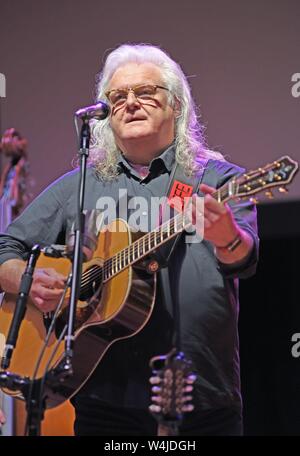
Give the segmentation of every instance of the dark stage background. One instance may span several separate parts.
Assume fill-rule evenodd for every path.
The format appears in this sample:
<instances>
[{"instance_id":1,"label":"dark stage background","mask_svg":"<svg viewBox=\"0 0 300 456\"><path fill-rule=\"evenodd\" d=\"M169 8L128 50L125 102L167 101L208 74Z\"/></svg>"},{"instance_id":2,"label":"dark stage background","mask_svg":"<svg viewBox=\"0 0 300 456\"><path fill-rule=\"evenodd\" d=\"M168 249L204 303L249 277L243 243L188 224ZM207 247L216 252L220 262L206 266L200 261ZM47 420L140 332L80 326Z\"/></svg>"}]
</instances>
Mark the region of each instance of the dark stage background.
<instances>
[{"instance_id":1,"label":"dark stage background","mask_svg":"<svg viewBox=\"0 0 300 456\"><path fill-rule=\"evenodd\" d=\"M256 168L287 153L299 161L300 125L300 27L300 2L296 0L126 0L84 0L1 0L0 5L0 72L6 77L6 97L0 97L1 131L15 125L28 140L32 176L35 182L32 192L33 196L69 168L77 149L72 117L76 109L93 101L95 79L107 51L124 42L151 42L165 49L180 63L187 74L206 129L209 145L223 152L228 159L247 168ZM245 429L247 434L300 434L300 359L292 356L292 335L300 332L299 288L300 194L300 180L298 174L287 197L278 196L275 203L263 204L259 209L261 232L261 260L256 277L241 283L241 319L240 323L242 374L245 408Z\"/></svg>"},{"instance_id":2,"label":"dark stage background","mask_svg":"<svg viewBox=\"0 0 300 456\"><path fill-rule=\"evenodd\" d=\"M290 202L258 207L258 211L261 241L260 258L257 274L252 278L240 282L240 330L242 385L244 403L245 433L249 435L300 435L300 348L296 346L300 338L300 316L299 295L300 273L299 261L300 255L300 202ZM293 342L291 337L298 334Z\"/></svg>"}]
</instances>

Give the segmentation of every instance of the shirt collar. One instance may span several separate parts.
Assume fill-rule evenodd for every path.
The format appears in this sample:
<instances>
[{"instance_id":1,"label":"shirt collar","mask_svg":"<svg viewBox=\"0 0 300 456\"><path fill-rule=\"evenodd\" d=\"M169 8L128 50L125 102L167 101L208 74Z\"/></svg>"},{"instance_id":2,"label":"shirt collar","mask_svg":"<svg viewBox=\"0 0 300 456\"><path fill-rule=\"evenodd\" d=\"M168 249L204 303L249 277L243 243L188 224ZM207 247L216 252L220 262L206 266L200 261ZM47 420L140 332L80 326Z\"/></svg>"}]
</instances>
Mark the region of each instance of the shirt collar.
<instances>
[{"instance_id":1,"label":"shirt collar","mask_svg":"<svg viewBox=\"0 0 300 456\"><path fill-rule=\"evenodd\" d=\"M149 167L149 171L153 171L160 168L160 170L162 166L170 173L172 169L173 165L175 161L175 146L173 142L167 149L162 152L160 156L154 158L150 163ZM134 172L134 169L126 159L122 153L120 153L118 164L124 169L125 167L129 172Z\"/></svg>"}]
</instances>

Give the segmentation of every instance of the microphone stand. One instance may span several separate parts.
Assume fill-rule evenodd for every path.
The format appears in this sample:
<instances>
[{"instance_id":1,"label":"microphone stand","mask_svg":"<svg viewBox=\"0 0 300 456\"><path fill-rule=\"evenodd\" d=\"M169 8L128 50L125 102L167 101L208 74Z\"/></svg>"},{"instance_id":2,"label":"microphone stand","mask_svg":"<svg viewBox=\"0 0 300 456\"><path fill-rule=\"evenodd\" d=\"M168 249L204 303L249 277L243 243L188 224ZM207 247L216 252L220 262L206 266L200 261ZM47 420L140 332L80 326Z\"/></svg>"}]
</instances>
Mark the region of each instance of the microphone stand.
<instances>
[{"instance_id":1,"label":"microphone stand","mask_svg":"<svg viewBox=\"0 0 300 456\"><path fill-rule=\"evenodd\" d=\"M73 254L71 255L72 261L71 288L69 304L69 309L67 331L65 338L65 357L63 365L58 370L55 375L61 383L67 377L73 374L72 359L73 355L74 333L76 310L76 306L79 295L83 255L82 250L82 246L83 232L85 224L85 216L83 212L86 174L87 158L89 154L90 128L88 118L84 118L81 130L79 156L80 154L80 171L79 175L77 216L75 222L75 237ZM6 372L0 372L0 385L13 390L17 390L21 391L26 401L26 407L28 419L27 423L28 435L33 436L40 435L40 427L46 405L46 398L43 392L44 383L41 379L31 380L27 377L23 377ZM2 367L8 366L6 362Z\"/></svg>"},{"instance_id":2,"label":"microphone stand","mask_svg":"<svg viewBox=\"0 0 300 456\"><path fill-rule=\"evenodd\" d=\"M67 329L67 333L65 337L65 357L63 371L65 376L73 374L72 359L73 355L76 309L79 294L83 257L82 247L83 239L83 233L85 225L85 215L83 212L84 205L85 187L87 160L89 153L90 138L91 134L89 120L93 118L100 120L106 118L109 113L109 106L102 102L98 102L97 104L89 107L78 110L75 114L75 118L81 118L83 122L81 128L79 146L80 168L79 176L77 212L74 230L75 234L74 243L74 248L72 258L72 278ZM77 131L77 124L75 121L76 129Z\"/></svg>"},{"instance_id":3,"label":"microphone stand","mask_svg":"<svg viewBox=\"0 0 300 456\"><path fill-rule=\"evenodd\" d=\"M74 230L75 232L74 249L72 257L72 274L71 291L70 296L67 333L65 337L65 350L64 375L73 375L72 359L73 355L74 337L76 312L76 307L79 295L83 257L82 248L83 231L85 224L85 215L83 212L84 205L85 187L87 160L89 154L90 132L89 117L84 117L80 135L80 148L79 146L80 166L78 192L78 204Z\"/></svg>"},{"instance_id":4,"label":"microphone stand","mask_svg":"<svg viewBox=\"0 0 300 456\"><path fill-rule=\"evenodd\" d=\"M45 405L45 398L41 394L41 390L42 386L41 379L36 380L32 380L28 377L20 376L3 370L0 374L0 387L7 388L13 391L21 391L26 402L27 420L26 428L28 429L28 436L39 436L40 432L41 422L44 416ZM40 397L42 397L42 403L40 403Z\"/></svg>"},{"instance_id":5,"label":"microphone stand","mask_svg":"<svg viewBox=\"0 0 300 456\"><path fill-rule=\"evenodd\" d=\"M1 369L8 369L13 353L16 344L20 328L25 315L28 296L30 291L33 279L33 275L37 260L40 254L40 249L39 245L35 245L32 249L24 272L21 279L20 287L13 318L9 329L3 356L1 362ZM22 377L3 370L0 374L0 386L14 390L22 391L23 395L26 400L26 405L29 427L29 435L39 435L40 431L40 423L45 408L44 399L42 405L39 403L41 381L31 380L27 377Z\"/></svg>"},{"instance_id":6,"label":"microphone stand","mask_svg":"<svg viewBox=\"0 0 300 456\"><path fill-rule=\"evenodd\" d=\"M79 111L75 115L83 120L81 129L79 146L80 166L78 190L78 202L74 230L74 246L73 251L66 252L67 256L71 256L72 262L71 285L67 331L65 338L65 348L64 361L56 373L52 372L51 377L55 376L60 383L73 374L72 360L73 354L76 311L81 279L83 256L82 246L83 242L83 233L85 225L84 203L87 160L89 155L90 133L89 120L94 117L102 121L109 113L109 107L104 103L100 102L96 105ZM26 401L28 435L35 436L40 435L40 427L46 405L46 397L44 393L44 379L32 379L24 377L5 371L0 371L0 386L12 390L21 391ZM40 252L39 246L35 246L32 250L24 275L24 284L22 278L19 299L22 303L22 307L17 305L16 314L16 322L10 329L2 361L1 368L5 369L9 366L12 353L16 340L21 322L25 314L27 298L30 290L34 268ZM55 245L50 247L51 255L59 257L65 255L65 249Z\"/></svg>"},{"instance_id":7,"label":"microphone stand","mask_svg":"<svg viewBox=\"0 0 300 456\"><path fill-rule=\"evenodd\" d=\"M9 367L13 351L16 345L20 327L26 312L27 301L31 286L32 285L33 275L37 260L40 254L40 249L39 245L35 245L32 249L29 257L27 263L25 270L22 276L15 310L11 324L9 330L7 338L3 356L1 362L1 368L6 369Z\"/></svg>"}]
</instances>

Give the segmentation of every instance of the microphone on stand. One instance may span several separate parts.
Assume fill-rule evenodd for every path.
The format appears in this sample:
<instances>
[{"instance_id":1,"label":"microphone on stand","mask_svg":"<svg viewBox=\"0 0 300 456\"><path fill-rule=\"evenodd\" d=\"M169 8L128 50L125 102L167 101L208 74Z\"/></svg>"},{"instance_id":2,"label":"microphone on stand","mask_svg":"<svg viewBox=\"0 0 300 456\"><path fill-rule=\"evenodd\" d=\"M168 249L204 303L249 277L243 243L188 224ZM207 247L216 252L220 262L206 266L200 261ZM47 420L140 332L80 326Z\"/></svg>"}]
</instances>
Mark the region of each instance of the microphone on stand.
<instances>
[{"instance_id":1,"label":"microphone on stand","mask_svg":"<svg viewBox=\"0 0 300 456\"><path fill-rule=\"evenodd\" d=\"M110 112L110 108L108 104L102 101L99 101L99 102L93 105L79 109L75 112L75 117L80 118L85 121L93 118L98 120L102 120L106 118L109 114Z\"/></svg>"},{"instance_id":2,"label":"microphone on stand","mask_svg":"<svg viewBox=\"0 0 300 456\"><path fill-rule=\"evenodd\" d=\"M87 262L91 260L97 247L98 241L98 237L103 217L102 216L101 211L97 209L87 210L85 213L84 224L84 228L82 240L83 262ZM74 223L67 238L65 245L54 244L41 248L41 251L45 256L55 258L67 258L72 259L73 255L75 233L74 232Z\"/></svg>"},{"instance_id":3,"label":"microphone on stand","mask_svg":"<svg viewBox=\"0 0 300 456\"><path fill-rule=\"evenodd\" d=\"M27 300L30 290L33 278L34 269L38 258L40 254L40 249L39 245L35 245L32 249L24 272L21 279L20 287L18 297L16 302L16 306L9 330L3 355L1 362L1 368L6 370L9 366L13 351L16 345L19 331L22 321L25 315L26 309Z\"/></svg>"}]
</instances>

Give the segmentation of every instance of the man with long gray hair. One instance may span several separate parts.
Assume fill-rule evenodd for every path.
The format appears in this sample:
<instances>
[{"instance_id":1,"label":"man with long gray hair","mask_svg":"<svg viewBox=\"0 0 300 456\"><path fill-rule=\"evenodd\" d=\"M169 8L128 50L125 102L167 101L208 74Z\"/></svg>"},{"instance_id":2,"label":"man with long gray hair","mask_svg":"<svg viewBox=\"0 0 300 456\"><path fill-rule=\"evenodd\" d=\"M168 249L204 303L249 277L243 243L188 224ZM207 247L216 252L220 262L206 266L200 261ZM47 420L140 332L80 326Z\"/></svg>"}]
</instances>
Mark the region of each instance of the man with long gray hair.
<instances>
[{"instance_id":1,"label":"man with long gray hair","mask_svg":"<svg viewBox=\"0 0 300 456\"><path fill-rule=\"evenodd\" d=\"M92 137L91 164L87 174L85 209L104 208L101 198L111 198L119 207L123 205L120 191L127 192L127 221L133 210L132 200L143 197L146 202L171 194L168 189L175 189L172 195L189 194L193 187L192 218L202 217L203 223L195 226L198 242L187 242L186 231L175 243L170 261L158 272L155 304L150 317L132 337L120 340L111 345L88 380L72 400L76 410L75 433L81 435L156 435L157 423L148 410L150 402L149 361L152 357L169 352L173 345L176 325L173 304L177 302L180 318L181 348L193 365L197 378L194 388L193 399L194 410L185 415L179 429L180 435L238 435L242 433L242 427L237 324L238 320L238 278L247 277L255 271L258 245L255 208L248 202L222 203L221 193L215 198L215 190L243 171L206 147L188 82L179 65L158 47L142 44L136 45L124 44L109 53L97 84L97 100L105 100L110 105L110 117L102 121L92 121ZM59 179L37 198L0 239L1 253L0 283L3 290L16 293L28 249L34 244L48 245L67 235L73 223L76 206L75 191L78 174L76 169ZM30 295L33 302L42 312L53 311L62 292L65 277L51 269L47 270L38 268L35 273ZM133 220L150 229L147 210L142 210ZM186 179L182 184L177 172ZM166 275L170 289L166 291Z\"/></svg>"}]
</instances>

